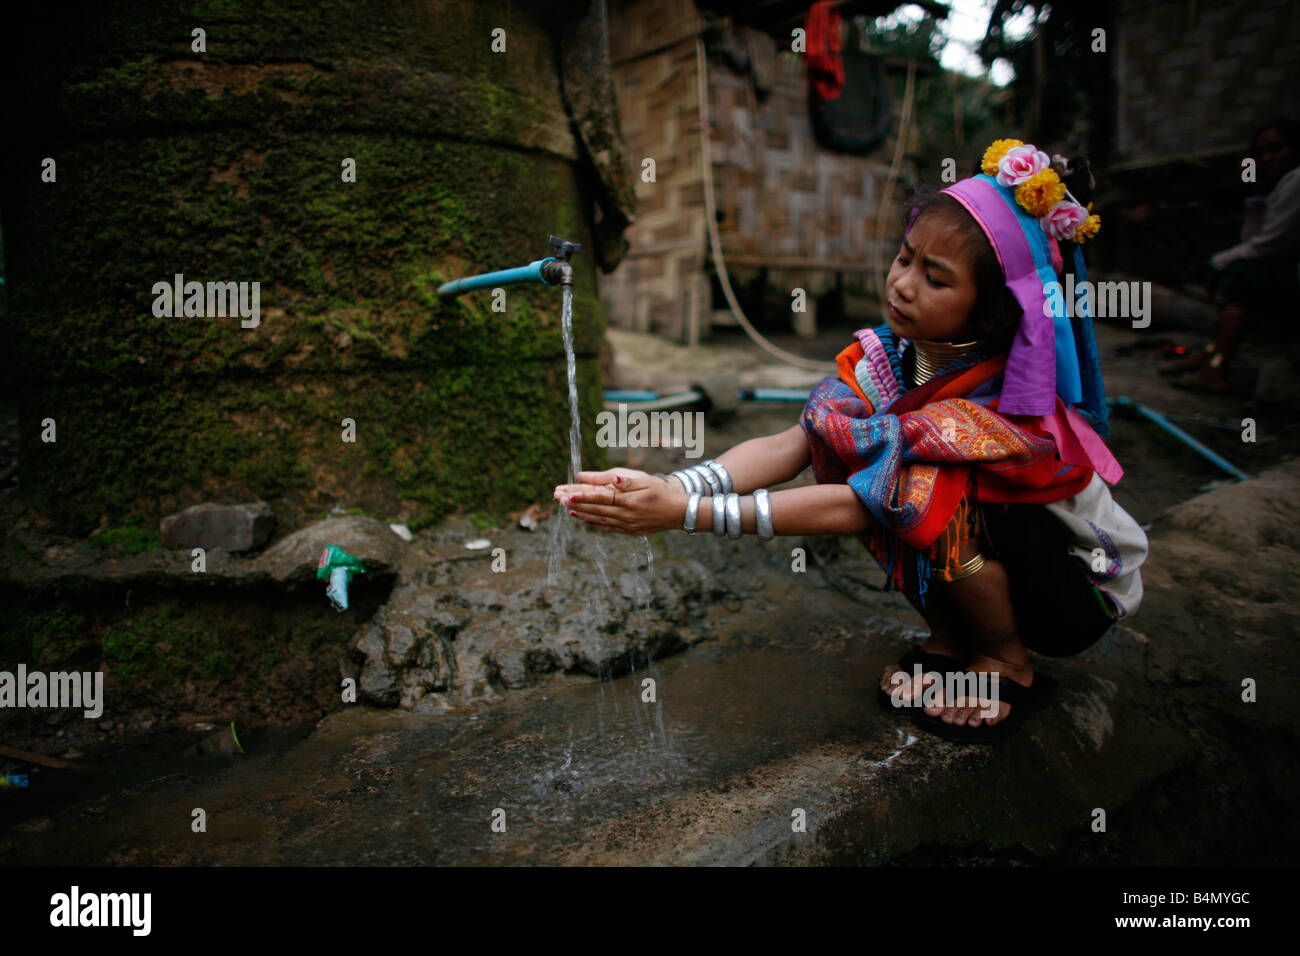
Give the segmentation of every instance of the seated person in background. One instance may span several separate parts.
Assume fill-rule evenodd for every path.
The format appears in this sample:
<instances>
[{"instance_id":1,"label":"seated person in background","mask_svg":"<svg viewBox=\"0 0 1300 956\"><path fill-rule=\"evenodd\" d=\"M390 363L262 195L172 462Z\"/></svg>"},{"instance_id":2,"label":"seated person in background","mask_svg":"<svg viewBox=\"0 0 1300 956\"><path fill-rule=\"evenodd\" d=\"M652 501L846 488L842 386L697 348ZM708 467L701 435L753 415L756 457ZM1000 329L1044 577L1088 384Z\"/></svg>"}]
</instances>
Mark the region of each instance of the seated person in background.
<instances>
[{"instance_id":1,"label":"seated person in background","mask_svg":"<svg viewBox=\"0 0 1300 956\"><path fill-rule=\"evenodd\" d=\"M1259 182L1268 191L1266 199L1250 198L1239 243L1214 255L1209 262L1216 275L1210 286L1221 305L1215 341L1184 359L1161 367L1161 374L1181 376L1172 383L1177 387L1216 393L1226 392L1230 364L1241 346L1251 321L1283 321L1297 317L1300 285L1297 281L1297 261L1300 256L1300 124L1290 119L1278 119L1262 127L1253 135L1250 156L1256 160Z\"/></svg>"}]
</instances>

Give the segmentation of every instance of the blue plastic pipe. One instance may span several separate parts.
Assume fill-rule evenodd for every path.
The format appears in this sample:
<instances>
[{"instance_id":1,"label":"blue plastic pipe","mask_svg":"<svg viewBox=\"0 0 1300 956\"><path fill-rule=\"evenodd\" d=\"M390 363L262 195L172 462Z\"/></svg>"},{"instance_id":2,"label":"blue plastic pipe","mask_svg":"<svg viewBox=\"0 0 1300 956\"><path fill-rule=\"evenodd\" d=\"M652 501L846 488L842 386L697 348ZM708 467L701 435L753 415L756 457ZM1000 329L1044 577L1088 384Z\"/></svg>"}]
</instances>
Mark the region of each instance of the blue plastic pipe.
<instances>
[{"instance_id":1,"label":"blue plastic pipe","mask_svg":"<svg viewBox=\"0 0 1300 956\"><path fill-rule=\"evenodd\" d=\"M501 287L530 282L536 282L547 285L554 285L543 277L543 266L556 260L553 256L531 262L528 266L492 272L447 282L438 288L437 294L442 297L448 297L479 289Z\"/></svg>"},{"instance_id":2,"label":"blue plastic pipe","mask_svg":"<svg viewBox=\"0 0 1300 956\"><path fill-rule=\"evenodd\" d=\"M1240 481L1249 480L1249 475L1237 468L1183 430L1172 423L1166 417L1142 404L1134 401L1125 396L1119 396L1107 402L1113 407L1124 407L1131 408L1143 417L1157 425L1187 445L1220 468Z\"/></svg>"},{"instance_id":3,"label":"blue plastic pipe","mask_svg":"<svg viewBox=\"0 0 1300 956\"><path fill-rule=\"evenodd\" d=\"M755 402L806 403L809 395L809 389L755 387L738 389L738 393L740 401ZM604 400L609 403L628 402L654 403L665 399L655 390L646 390L605 389ZM705 398L704 394L695 389L671 397L675 399L692 393L699 401Z\"/></svg>"},{"instance_id":4,"label":"blue plastic pipe","mask_svg":"<svg viewBox=\"0 0 1300 956\"><path fill-rule=\"evenodd\" d=\"M606 389L604 395L604 402L650 402L657 401L660 397L658 392L653 390L640 390Z\"/></svg>"},{"instance_id":5,"label":"blue plastic pipe","mask_svg":"<svg viewBox=\"0 0 1300 956\"><path fill-rule=\"evenodd\" d=\"M1119 396L1108 400L1108 406L1132 408L1139 415L1154 423L1221 469L1240 481L1249 480L1250 476L1226 460L1182 429L1175 425L1160 413L1125 396ZM769 402L806 402L809 392L803 389L769 388L741 388L738 395L742 401ZM605 401L610 403L627 402L644 403L648 406L664 401L658 393L652 390L624 390L606 389L604 395ZM681 398L694 394L699 399L706 397L696 389L678 396L671 396L678 404Z\"/></svg>"},{"instance_id":6,"label":"blue plastic pipe","mask_svg":"<svg viewBox=\"0 0 1300 956\"><path fill-rule=\"evenodd\" d=\"M740 389L740 396L742 401L795 403L806 403L809 396L809 389L801 389L766 387L755 387L751 389Z\"/></svg>"}]
</instances>

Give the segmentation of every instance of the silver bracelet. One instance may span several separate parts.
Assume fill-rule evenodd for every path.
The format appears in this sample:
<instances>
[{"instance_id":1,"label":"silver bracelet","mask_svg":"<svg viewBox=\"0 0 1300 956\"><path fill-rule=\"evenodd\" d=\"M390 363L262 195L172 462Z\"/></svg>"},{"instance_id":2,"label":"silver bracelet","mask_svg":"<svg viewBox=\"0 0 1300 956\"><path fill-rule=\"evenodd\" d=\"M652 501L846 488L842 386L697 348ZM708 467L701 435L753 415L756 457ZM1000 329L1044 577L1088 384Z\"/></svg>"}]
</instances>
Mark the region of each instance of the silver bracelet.
<instances>
[{"instance_id":1,"label":"silver bracelet","mask_svg":"<svg viewBox=\"0 0 1300 956\"><path fill-rule=\"evenodd\" d=\"M705 483L707 487L707 494L714 495L721 493L721 482L710 468L701 465L694 465L689 470L700 477Z\"/></svg>"},{"instance_id":2,"label":"silver bracelet","mask_svg":"<svg viewBox=\"0 0 1300 956\"><path fill-rule=\"evenodd\" d=\"M717 477L721 484L721 489L723 494L731 494L734 490L734 485L731 477L727 469L719 463L711 459L704 461L703 465L710 469Z\"/></svg>"},{"instance_id":3,"label":"silver bracelet","mask_svg":"<svg viewBox=\"0 0 1300 956\"><path fill-rule=\"evenodd\" d=\"M692 480L693 476L689 476L682 470L672 472L672 477L677 477L682 484L685 491L689 494L695 492L695 482Z\"/></svg>"},{"instance_id":4,"label":"silver bracelet","mask_svg":"<svg viewBox=\"0 0 1300 956\"><path fill-rule=\"evenodd\" d=\"M725 506L727 500L725 496L720 495L712 498L712 530L715 535L721 537L726 535L727 531Z\"/></svg>"},{"instance_id":5,"label":"silver bracelet","mask_svg":"<svg viewBox=\"0 0 1300 956\"><path fill-rule=\"evenodd\" d=\"M703 495L706 491L707 487L702 479L697 474L690 470L684 470L680 472L691 484L690 491L694 493Z\"/></svg>"},{"instance_id":6,"label":"silver bracelet","mask_svg":"<svg viewBox=\"0 0 1300 956\"><path fill-rule=\"evenodd\" d=\"M693 493L690 497L687 505L684 520L683 527L687 534L695 534L699 508L701 499L701 495L697 493Z\"/></svg>"},{"instance_id":7,"label":"silver bracelet","mask_svg":"<svg viewBox=\"0 0 1300 956\"><path fill-rule=\"evenodd\" d=\"M727 531L728 538L737 539L742 537L740 496L734 493L725 495L725 508Z\"/></svg>"},{"instance_id":8,"label":"silver bracelet","mask_svg":"<svg viewBox=\"0 0 1300 956\"><path fill-rule=\"evenodd\" d=\"M773 528L771 500L767 489L757 489L753 495L755 507L756 534L760 541L769 541L775 536Z\"/></svg>"}]
</instances>

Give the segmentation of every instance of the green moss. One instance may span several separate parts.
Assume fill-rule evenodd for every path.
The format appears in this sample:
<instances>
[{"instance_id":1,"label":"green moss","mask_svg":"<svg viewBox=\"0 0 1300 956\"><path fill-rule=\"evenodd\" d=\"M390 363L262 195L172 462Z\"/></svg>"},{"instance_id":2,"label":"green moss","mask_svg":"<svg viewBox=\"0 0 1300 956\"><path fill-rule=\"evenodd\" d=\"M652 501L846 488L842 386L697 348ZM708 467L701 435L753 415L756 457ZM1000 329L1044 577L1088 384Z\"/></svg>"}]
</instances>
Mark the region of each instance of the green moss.
<instances>
[{"instance_id":1,"label":"green moss","mask_svg":"<svg viewBox=\"0 0 1300 956\"><path fill-rule=\"evenodd\" d=\"M305 650L310 651L335 639L335 635L328 628L316 623L301 623L293 626L289 636L291 643Z\"/></svg>"},{"instance_id":2,"label":"green moss","mask_svg":"<svg viewBox=\"0 0 1300 956\"><path fill-rule=\"evenodd\" d=\"M165 492L197 489L202 497L257 498L270 501L310 481L307 463L354 496L377 490L421 502L429 508L420 526L464 507L504 512L544 497L566 473L568 415L562 364L536 363L513 376L467 368L441 370L440 374L399 372L321 381L292 376L262 388L235 382L210 384L210 403L181 412L167 393L143 388L116 391L117 402L90 400L76 391L46 390L45 409L55 408L63 438L33 458L30 473L38 486L58 487L62 492L49 505L91 527L101 514L144 509L152 503L140 493L151 486ZM158 537L137 528L119 528L91 539L107 547L118 543L131 550L145 550L159 545ZM588 424L601 400L594 359L579 362L584 384L581 394ZM127 422L117 443L102 443L94 459L83 454L104 419ZM583 462L594 468L606 467L605 452L594 445L594 427L585 428ZM340 441L343 417L356 420L357 442ZM381 511L377 502L352 513ZM135 452L143 447L154 451L146 460Z\"/></svg>"},{"instance_id":3,"label":"green moss","mask_svg":"<svg viewBox=\"0 0 1300 956\"><path fill-rule=\"evenodd\" d=\"M153 705L190 693L182 685L194 681L217 682L251 700L259 697L267 685L310 697L318 695L293 676L310 660L317 668L333 666L356 626L356 617L335 614L317 597L307 602L269 602L255 594L145 600L136 591L136 601L126 608L118 598L105 603L99 596L76 599L61 593L58 608L31 606L21 599L8 604L0 623L0 667L11 669L18 662L49 668L91 669L102 661L106 671L121 676L127 700ZM287 660L292 664L287 670L279 666Z\"/></svg>"},{"instance_id":4,"label":"green moss","mask_svg":"<svg viewBox=\"0 0 1300 956\"><path fill-rule=\"evenodd\" d=\"M23 614L6 614L0 628L0 657L7 662L34 662L43 666L53 666L69 661L88 646L85 618L64 608L56 608L49 610L38 610Z\"/></svg>"},{"instance_id":5,"label":"green moss","mask_svg":"<svg viewBox=\"0 0 1300 956\"><path fill-rule=\"evenodd\" d=\"M224 680L234 675L235 663L215 622L202 614L184 610L178 602L170 601L131 613L112 623L102 636L101 643L105 664L119 674L129 689L140 679L182 680L191 679Z\"/></svg>"},{"instance_id":6,"label":"green moss","mask_svg":"<svg viewBox=\"0 0 1300 956\"><path fill-rule=\"evenodd\" d=\"M76 38L73 56L49 60L37 45L28 52L32 69L60 94L59 189L6 193L24 242L7 250L24 282L12 291L10 370L19 387L24 494L66 530L82 532L135 510L155 523L164 498L186 504L219 496L279 499L309 491L322 475L376 512L380 501L398 495L422 503L417 529L461 508L501 514L546 495L567 459L567 405L557 288L511 288L505 313L493 313L488 293L438 300L435 287L449 278L523 264L546 255L550 231L584 242L575 289L576 337L588 465L604 466L589 423L602 405L596 360L604 334L581 190L570 161L554 153L568 123L559 110L551 38L532 15L504 5L478 4L449 17L440 4L297 4L272 0L252 19L242 5L207 2L151 17L112 3L97 14L100 34L114 37L111 51ZM188 279L261 282L262 325L242 330L238 318L155 317L152 286L180 272ZM189 30L210 21L204 69L185 74ZM143 550L152 539L118 528L99 543ZM497 24L509 29L509 58L491 55L486 38ZM339 442L339 421L357 420L358 443ZM357 183L340 181L342 158L357 160ZM57 421L58 442L41 442L40 422ZM369 71L406 63L380 84Z\"/></svg>"},{"instance_id":7,"label":"green moss","mask_svg":"<svg viewBox=\"0 0 1300 956\"><path fill-rule=\"evenodd\" d=\"M163 540L158 534L150 532L138 527L108 529L86 540L89 545L104 550L119 548L130 553L148 552L163 547Z\"/></svg>"}]
</instances>

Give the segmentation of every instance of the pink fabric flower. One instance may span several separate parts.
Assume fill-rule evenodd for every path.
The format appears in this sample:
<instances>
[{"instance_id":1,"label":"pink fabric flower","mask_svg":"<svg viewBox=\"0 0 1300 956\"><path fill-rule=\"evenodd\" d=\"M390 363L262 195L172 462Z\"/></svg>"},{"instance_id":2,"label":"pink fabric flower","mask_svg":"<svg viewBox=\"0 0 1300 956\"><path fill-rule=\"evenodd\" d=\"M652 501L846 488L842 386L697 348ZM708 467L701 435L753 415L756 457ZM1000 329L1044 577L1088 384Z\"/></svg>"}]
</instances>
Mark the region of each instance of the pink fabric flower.
<instances>
[{"instance_id":1,"label":"pink fabric flower","mask_svg":"<svg viewBox=\"0 0 1300 956\"><path fill-rule=\"evenodd\" d=\"M1002 186L1018 186L1042 170L1050 167L1050 159L1046 153L1029 144L1011 148L999 162L996 180Z\"/></svg>"},{"instance_id":2,"label":"pink fabric flower","mask_svg":"<svg viewBox=\"0 0 1300 956\"><path fill-rule=\"evenodd\" d=\"M1072 201L1065 200L1055 204L1047 214L1039 219L1040 225L1049 236L1058 240L1070 239L1079 227L1087 220L1088 212L1084 207Z\"/></svg>"}]
</instances>

